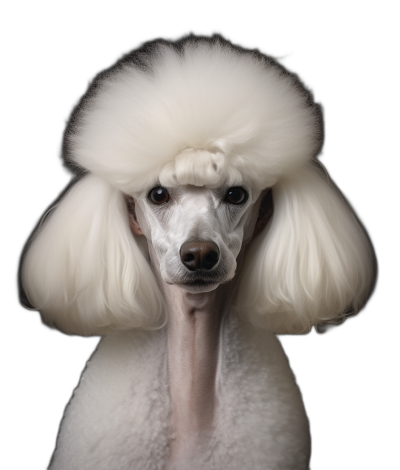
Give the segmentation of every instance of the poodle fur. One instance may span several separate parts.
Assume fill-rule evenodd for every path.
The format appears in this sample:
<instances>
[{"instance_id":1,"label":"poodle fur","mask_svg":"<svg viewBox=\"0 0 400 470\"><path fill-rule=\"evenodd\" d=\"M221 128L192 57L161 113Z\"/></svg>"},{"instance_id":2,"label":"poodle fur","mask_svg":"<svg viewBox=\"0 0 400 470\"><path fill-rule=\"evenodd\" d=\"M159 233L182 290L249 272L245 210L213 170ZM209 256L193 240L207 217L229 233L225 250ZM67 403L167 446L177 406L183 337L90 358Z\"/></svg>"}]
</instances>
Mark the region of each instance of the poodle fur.
<instances>
[{"instance_id":1,"label":"poodle fur","mask_svg":"<svg viewBox=\"0 0 400 470\"><path fill-rule=\"evenodd\" d=\"M270 57L235 46L218 35L209 38L189 36L175 42L156 40L121 58L113 67L99 74L73 112L64 136L63 153L66 164L79 176L32 236L21 264L21 284L30 305L39 310L45 323L69 334L106 335L86 367L63 421L50 469L162 469L166 462L171 437L165 326L168 322L163 293L152 269L146 239L132 234L127 218L127 197L145 206L150 189L159 186L171 189L194 186L217 192L218 188L243 187L256 196L271 187L274 214L262 233L248 243L242 263L236 269L235 292L231 314L224 319L218 366L219 417L207 443L190 462L182 462L179 468L236 469L308 469L310 446L308 423L298 389L281 346L273 333L306 333L314 325L339 322L362 308L373 290L376 274L375 257L369 238L352 209L316 158L323 144L322 110L299 79Z\"/></svg>"}]
</instances>

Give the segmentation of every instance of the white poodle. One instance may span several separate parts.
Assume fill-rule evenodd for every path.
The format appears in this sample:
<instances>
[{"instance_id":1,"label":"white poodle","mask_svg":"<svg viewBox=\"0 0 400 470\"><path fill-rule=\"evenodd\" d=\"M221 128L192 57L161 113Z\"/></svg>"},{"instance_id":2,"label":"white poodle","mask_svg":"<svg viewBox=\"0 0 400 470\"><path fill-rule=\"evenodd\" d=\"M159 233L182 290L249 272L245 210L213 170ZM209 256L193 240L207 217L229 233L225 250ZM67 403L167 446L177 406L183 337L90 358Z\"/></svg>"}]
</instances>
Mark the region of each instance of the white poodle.
<instances>
[{"instance_id":1,"label":"white poodle","mask_svg":"<svg viewBox=\"0 0 400 470\"><path fill-rule=\"evenodd\" d=\"M316 159L323 142L322 112L300 80L266 55L234 46L219 36L209 38L189 36L175 42L156 40L129 54L96 77L72 115L66 131L63 150L66 162L79 175L32 236L22 260L21 280L28 304L41 311L44 322L68 334L105 335L88 363L64 415L50 469L57 470L231 469L308 470L310 454L309 427L302 400L283 350L274 333L306 333L314 325L340 322L363 307L373 288L376 273L373 249L366 233L347 203Z\"/></svg>"}]
</instances>

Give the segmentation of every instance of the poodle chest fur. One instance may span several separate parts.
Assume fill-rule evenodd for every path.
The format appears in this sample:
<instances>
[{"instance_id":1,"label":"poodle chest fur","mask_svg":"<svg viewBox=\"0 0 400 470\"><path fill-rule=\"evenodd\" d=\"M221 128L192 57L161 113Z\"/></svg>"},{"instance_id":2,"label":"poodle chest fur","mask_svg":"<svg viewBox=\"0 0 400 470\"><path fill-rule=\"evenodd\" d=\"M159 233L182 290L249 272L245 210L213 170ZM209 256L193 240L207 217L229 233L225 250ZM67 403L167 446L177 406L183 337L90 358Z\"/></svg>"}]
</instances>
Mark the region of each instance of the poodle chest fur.
<instances>
[{"instance_id":1,"label":"poodle chest fur","mask_svg":"<svg viewBox=\"0 0 400 470\"><path fill-rule=\"evenodd\" d=\"M100 470L165 469L167 464L172 436L171 409L166 354L166 335L164 330L151 332L135 331L114 334L104 338L88 363L80 382L66 410L50 470ZM308 468L310 441L308 424L300 394L280 343L273 334L243 324L234 317L226 317L221 332L217 382L218 403L215 424L203 444L189 462L182 461L172 468L181 469L228 469L299 470Z\"/></svg>"}]
</instances>

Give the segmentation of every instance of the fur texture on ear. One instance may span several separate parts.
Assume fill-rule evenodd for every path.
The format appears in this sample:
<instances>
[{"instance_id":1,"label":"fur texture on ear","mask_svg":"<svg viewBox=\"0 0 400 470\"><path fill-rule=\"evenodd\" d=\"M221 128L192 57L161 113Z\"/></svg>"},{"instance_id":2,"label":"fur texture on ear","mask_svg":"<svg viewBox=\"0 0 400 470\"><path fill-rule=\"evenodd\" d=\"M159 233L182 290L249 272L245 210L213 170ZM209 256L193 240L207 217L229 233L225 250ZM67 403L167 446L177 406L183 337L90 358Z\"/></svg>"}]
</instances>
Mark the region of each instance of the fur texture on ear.
<instances>
[{"instance_id":1,"label":"fur texture on ear","mask_svg":"<svg viewBox=\"0 0 400 470\"><path fill-rule=\"evenodd\" d=\"M316 163L310 163L297 172L282 178L273 188L274 213L266 229L249 246L242 271L237 304L238 310L248 317L252 323L278 333L307 333L313 325L323 323L341 323L350 312L355 313L361 309L372 292L376 276L376 260L370 240L352 210L339 191Z\"/></svg>"},{"instance_id":2,"label":"fur texture on ear","mask_svg":"<svg viewBox=\"0 0 400 470\"><path fill-rule=\"evenodd\" d=\"M44 322L67 333L83 335L103 334L115 329L128 329L134 327L157 328L165 323L162 297L146 257L147 247L140 247L138 243L146 243L145 237L136 237L130 232L126 203L123 194L100 177L88 175L78 181L66 194L58 205L38 229L22 261L21 274L22 285L29 301L35 309L40 310Z\"/></svg>"}]
</instances>

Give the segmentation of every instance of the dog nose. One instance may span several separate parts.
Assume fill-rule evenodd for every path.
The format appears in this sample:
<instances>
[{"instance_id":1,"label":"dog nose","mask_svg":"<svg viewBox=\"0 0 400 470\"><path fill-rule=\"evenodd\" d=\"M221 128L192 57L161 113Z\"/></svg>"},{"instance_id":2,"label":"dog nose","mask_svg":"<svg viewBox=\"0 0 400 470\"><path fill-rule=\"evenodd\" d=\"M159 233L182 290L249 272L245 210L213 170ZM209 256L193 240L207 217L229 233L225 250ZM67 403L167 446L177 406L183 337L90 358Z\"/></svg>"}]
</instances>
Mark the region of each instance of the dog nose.
<instances>
[{"instance_id":1,"label":"dog nose","mask_svg":"<svg viewBox=\"0 0 400 470\"><path fill-rule=\"evenodd\" d=\"M210 241L203 242L197 241L187 242L182 245L180 252L181 261L190 271L194 271L202 269L205 270L211 270L217 263L219 259L219 250L216 244Z\"/></svg>"}]
</instances>

